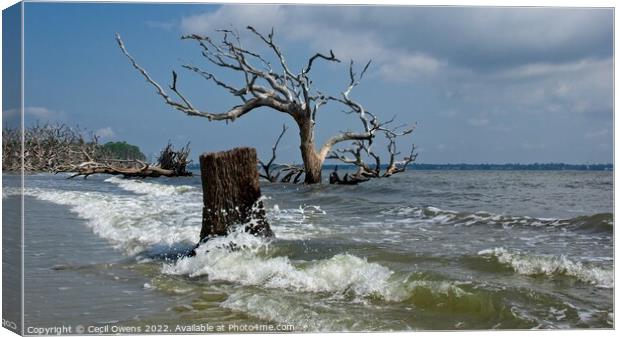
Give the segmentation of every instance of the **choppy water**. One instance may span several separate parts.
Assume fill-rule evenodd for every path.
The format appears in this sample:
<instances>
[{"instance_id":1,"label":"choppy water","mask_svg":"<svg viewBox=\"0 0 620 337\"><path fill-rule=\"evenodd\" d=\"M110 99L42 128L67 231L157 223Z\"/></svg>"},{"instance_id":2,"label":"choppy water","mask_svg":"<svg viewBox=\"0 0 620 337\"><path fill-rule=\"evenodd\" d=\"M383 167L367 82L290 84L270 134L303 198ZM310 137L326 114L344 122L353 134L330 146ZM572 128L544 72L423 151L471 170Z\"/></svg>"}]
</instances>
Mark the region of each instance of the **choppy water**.
<instances>
[{"instance_id":1,"label":"choppy water","mask_svg":"<svg viewBox=\"0 0 620 337\"><path fill-rule=\"evenodd\" d=\"M191 258L176 258L196 242L200 231L201 195L199 178L128 180L105 177L65 180L63 176L37 175L26 177L25 326L46 326L61 322L67 324L168 324L172 333L176 324L210 323L292 324L296 330L361 331L371 330L613 327L613 179L612 172L414 171L356 186L304 186L262 183L269 219L277 239L270 242L238 232L207 243ZM13 189L6 187L2 194L5 209L17 200ZM245 248L234 252L219 248L231 240ZM15 177L4 175L9 184Z\"/></svg>"}]
</instances>

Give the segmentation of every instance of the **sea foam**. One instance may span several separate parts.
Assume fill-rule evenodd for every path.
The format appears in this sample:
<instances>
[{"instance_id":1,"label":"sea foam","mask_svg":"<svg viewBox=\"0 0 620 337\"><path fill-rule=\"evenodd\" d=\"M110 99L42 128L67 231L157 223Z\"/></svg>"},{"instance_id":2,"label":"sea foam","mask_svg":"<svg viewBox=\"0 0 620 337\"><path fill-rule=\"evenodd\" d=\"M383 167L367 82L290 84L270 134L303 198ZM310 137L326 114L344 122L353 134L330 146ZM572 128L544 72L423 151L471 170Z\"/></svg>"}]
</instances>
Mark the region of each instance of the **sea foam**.
<instances>
[{"instance_id":1,"label":"sea foam","mask_svg":"<svg viewBox=\"0 0 620 337\"><path fill-rule=\"evenodd\" d=\"M518 226L547 227L568 228L582 230L592 230L610 233L613 231L613 215L610 213L603 213L584 216L580 216L573 218L548 218L524 216L500 214L482 211L472 213L447 210L429 206L425 207L410 207L406 206L382 211L382 215L391 216L406 217L409 221L416 222L420 221L435 225L451 225L456 227L478 225L499 225L505 228L510 228Z\"/></svg>"},{"instance_id":2,"label":"sea foam","mask_svg":"<svg viewBox=\"0 0 620 337\"><path fill-rule=\"evenodd\" d=\"M141 180L112 177L104 181L133 194L122 194L99 191L94 192L61 190L42 188L26 188L23 194L42 200L66 206L80 217L86 220L86 225L92 229L95 234L111 242L114 247L122 250L129 255L135 255L156 246L170 246L181 243L194 244L199 240L202 215L202 191L197 187L186 185L172 186ZM312 224L311 218L325 214L318 206L306 206L293 209L281 209L276 205L267 211L267 215L278 238L294 240L301 239L323 234L326 230ZM3 197L21 194L21 189L3 189Z\"/></svg>"},{"instance_id":3,"label":"sea foam","mask_svg":"<svg viewBox=\"0 0 620 337\"><path fill-rule=\"evenodd\" d=\"M165 196L185 193L188 192L201 192L195 186L183 185L176 186L154 183L131 179L124 179L116 177L112 177L105 180L106 181L117 185L124 190L133 192L137 194L156 196Z\"/></svg>"},{"instance_id":4,"label":"sea foam","mask_svg":"<svg viewBox=\"0 0 620 337\"><path fill-rule=\"evenodd\" d=\"M518 273L524 275L545 275L549 276L558 275L565 275L573 277L583 282L589 283L604 288L612 288L614 285L614 279L613 270L604 269L592 266L587 266L580 262L575 262L564 256L530 255L518 252L511 252L504 248L498 248L488 249L478 252L479 255L495 257L500 263L509 265Z\"/></svg>"},{"instance_id":5,"label":"sea foam","mask_svg":"<svg viewBox=\"0 0 620 337\"><path fill-rule=\"evenodd\" d=\"M193 277L205 275L211 280L227 281L245 285L287 289L303 292L344 294L348 290L359 296L370 296L375 294L387 299L392 298L390 278L393 272L389 269L376 263L372 263L363 258L348 254L339 254L327 259L314 261L294 262L285 256L267 257L260 254L261 249L269 249L265 240L246 233L240 228L228 236L215 238L201 245L196 251L196 256L183 258L173 263L163 265L163 273L186 275ZM242 249L232 251L228 249L231 243Z\"/></svg>"},{"instance_id":6,"label":"sea foam","mask_svg":"<svg viewBox=\"0 0 620 337\"><path fill-rule=\"evenodd\" d=\"M171 246L182 242L193 243L198 240L200 228L202 206L200 193L190 186L169 186L141 181L126 180L113 177L105 181L117 185L122 189L137 195L121 195L111 192L90 192L55 190L40 188L25 188L25 194L45 201L67 206L80 217L86 220L86 225L92 229L95 234L111 242L114 247L122 250L129 255L134 255L155 246Z\"/></svg>"}]
</instances>

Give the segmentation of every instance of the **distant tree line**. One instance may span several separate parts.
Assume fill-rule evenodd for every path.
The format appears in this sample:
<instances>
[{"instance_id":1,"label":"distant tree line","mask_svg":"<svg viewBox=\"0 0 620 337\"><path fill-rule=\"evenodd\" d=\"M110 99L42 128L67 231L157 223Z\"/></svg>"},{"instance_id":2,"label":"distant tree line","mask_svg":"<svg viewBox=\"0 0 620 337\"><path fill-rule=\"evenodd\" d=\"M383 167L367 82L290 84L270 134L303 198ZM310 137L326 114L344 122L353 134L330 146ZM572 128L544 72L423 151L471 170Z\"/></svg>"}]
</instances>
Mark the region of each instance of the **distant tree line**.
<instances>
[{"instance_id":1,"label":"distant tree line","mask_svg":"<svg viewBox=\"0 0 620 337\"><path fill-rule=\"evenodd\" d=\"M613 164L576 164L554 163L544 163L522 164L515 163L503 164L427 164L416 163L408 165L408 168L412 170L504 170L508 171L525 170L537 171L538 170L569 170L592 171L609 171L613 170Z\"/></svg>"},{"instance_id":2,"label":"distant tree line","mask_svg":"<svg viewBox=\"0 0 620 337\"><path fill-rule=\"evenodd\" d=\"M139 147L129 144L124 141L119 141L117 142L108 142L103 145L102 148L103 151L107 152L109 158L117 159L130 160L139 160L143 161L146 160L146 156L140 151Z\"/></svg>"}]
</instances>

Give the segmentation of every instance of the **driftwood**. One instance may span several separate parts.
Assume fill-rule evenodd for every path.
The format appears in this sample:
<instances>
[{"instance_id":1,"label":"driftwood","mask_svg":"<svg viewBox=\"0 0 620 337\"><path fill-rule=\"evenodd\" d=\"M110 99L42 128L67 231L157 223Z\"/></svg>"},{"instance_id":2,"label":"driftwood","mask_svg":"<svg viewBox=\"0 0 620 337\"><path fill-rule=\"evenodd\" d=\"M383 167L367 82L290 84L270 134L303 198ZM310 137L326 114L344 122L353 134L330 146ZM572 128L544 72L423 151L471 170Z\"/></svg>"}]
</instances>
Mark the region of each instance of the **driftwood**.
<instances>
[{"instance_id":1,"label":"driftwood","mask_svg":"<svg viewBox=\"0 0 620 337\"><path fill-rule=\"evenodd\" d=\"M193 161L187 159L190 153L189 142L183 147L178 150L175 150L170 142L166 146L160 153L160 155L157 161L157 166L163 171L171 171L176 176L191 176L192 174L186 170L188 165Z\"/></svg>"},{"instance_id":2,"label":"driftwood","mask_svg":"<svg viewBox=\"0 0 620 337\"><path fill-rule=\"evenodd\" d=\"M75 173L67 178L70 179L80 176L87 177L94 174L98 174L121 175L128 178L133 177L137 178L158 177L169 177L190 176L193 174L185 169L191 161L187 160L189 153L189 143L176 152L169 142L168 145L162 150L156 165L146 163L140 160L125 160L105 159L101 161L96 161L87 153L82 153L88 160L76 165L67 165L56 170L56 173L63 172Z\"/></svg>"},{"instance_id":3,"label":"driftwood","mask_svg":"<svg viewBox=\"0 0 620 337\"><path fill-rule=\"evenodd\" d=\"M200 235L200 243L214 236L226 235L232 225L244 224L247 231L255 235L272 236L273 234L265 217L265 212L261 197L258 175L256 150L252 148L237 148L228 151L204 154L200 156L201 175L203 190L203 210L202 227Z\"/></svg>"},{"instance_id":4,"label":"driftwood","mask_svg":"<svg viewBox=\"0 0 620 337\"><path fill-rule=\"evenodd\" d=\"M121 175L125 177L137 177L141 178L152 177L159 177L163 176L168 177L175 177L180 176L173 170L169 170L137 160L131 161L120 161L112 160L109 162L117 162L117 165L107 164L95 162L85 162L74 166L66 170L60 170L56 172L70 172L75 173L67 178L70 179L80 176L87 177L93 174L100 174ZM140 166L135 166L131 164L137 164ZM185 175L192 175L189 172ZM125 164L124 166L119 164Z\"/></svg>"}]
</instances>

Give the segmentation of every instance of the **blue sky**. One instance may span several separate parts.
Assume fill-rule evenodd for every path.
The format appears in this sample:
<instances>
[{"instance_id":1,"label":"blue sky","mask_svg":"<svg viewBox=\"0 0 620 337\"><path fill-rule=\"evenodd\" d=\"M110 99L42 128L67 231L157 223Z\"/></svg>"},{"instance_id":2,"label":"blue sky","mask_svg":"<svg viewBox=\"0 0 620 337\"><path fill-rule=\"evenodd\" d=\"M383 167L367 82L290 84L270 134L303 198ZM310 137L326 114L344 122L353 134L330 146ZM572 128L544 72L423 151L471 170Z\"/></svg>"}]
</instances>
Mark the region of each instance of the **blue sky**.
<instances>
[{"instance_id":1,"label":"blue sky","mask_svg":"<svg viewBox=\"0 0 620 337\"><path fill-rule=\"evenodd\" d=\"M613 130L613 13L611 9L530 8L272 6L159 4L111 4L25 3L25 122L62 121L98 132L102 141L124 140L137 145L147 154L157 153L169 139L178 146L191 140L193 154L245 145L256 146L260 155L267 156L284 122L290 127L279 149L279 161L300 162L297 131L289 116L269 110L257 110L230 124L185 115L165 105L120 52L113 35L120 32L130 53L162 84L169 85L171 70L179 72L179 85L198 107L218 112L240 103L221 89L180 68L182 64L191 63L205 67L234 84L241 80L237 75L209 67L195 44L178 39L184 33L214 34L215 29L233 26L241 30L249 23L265 33L272 28L292 68L299 69L314 52L332 50L343 61L354 59L357 64L374 61L365 79L352 95L386 120L394 115L401 123L418 123L413 136L398 143L404 154L412 141L419 147L419 163L467 163L550 162L587 163L612 162ZM321 110L316 126L319 143L341 130L358 130L359 121L334 104ZM336 96L347 84L347 62L336 64L321 63L314 71L315 86ZM252 36L242 33L245 46L266 52ZM3 121L8 124L16 118L15 107L4 106Z\"/></svg>"}]
</instances>

